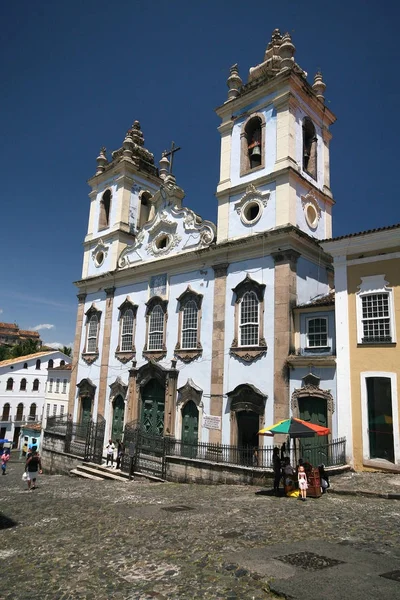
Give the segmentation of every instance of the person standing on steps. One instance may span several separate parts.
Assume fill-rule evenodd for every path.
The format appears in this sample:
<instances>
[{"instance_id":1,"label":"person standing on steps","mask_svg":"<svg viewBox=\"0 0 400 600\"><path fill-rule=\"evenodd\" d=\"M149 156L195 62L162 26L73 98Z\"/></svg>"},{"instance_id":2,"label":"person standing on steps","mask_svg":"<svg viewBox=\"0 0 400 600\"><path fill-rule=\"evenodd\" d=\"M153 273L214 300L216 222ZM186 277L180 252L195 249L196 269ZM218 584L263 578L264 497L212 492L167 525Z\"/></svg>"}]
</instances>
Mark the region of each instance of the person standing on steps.
<instances>
[{"instance_id":1,"label":"person standing on steps","mask_svg":"<svg viewBox=\"0 0 400 600\"><path fill-rule=\"evenodd\" d=\"M40 455L38 454L36 446L33 446L30 453L28 455L25 466L28 478L27 477L28 490L32 490L36 488L36 481L38 473L42 475L42 467Z\"/></svg>"},{"instance_id":2,"label":"person standing on steps","mask_svg":"<svg viewBox=\"0 0 400 600\"><path fill-rule=\"evenodd\" d=\"M122 441L121 440L117 440L117 452L116 469L121 469L122 465L122 460L124 452L124 445Z\"/></svg>"},{"instance_id":3,"label":"person standing on steps","mask_svg":"<svg viewBox=\"0 0 400 600\"><path fill-rule=\"evenodd\" d=\"M281 459L279 455L279 449L280 448L276 447L273 450L273 454L272 461L273 459L274 482L274 492L275 496L279 496L279 486L282 474L282 470Z\"/></svg>"},{"instance_id":4,"label":"person standing on steps","mask_svg":"<svg viewBox=\"0 0 400 600\"><path fill-rule=\"evenodd\" d=\"M115 446L111 439L109 439L109 441L107 445L106 446L106 453L107 451L106 460L106 466L108 466L110 460L110 464L112 468L113 464Z\"/></svg>"}]
</instances>

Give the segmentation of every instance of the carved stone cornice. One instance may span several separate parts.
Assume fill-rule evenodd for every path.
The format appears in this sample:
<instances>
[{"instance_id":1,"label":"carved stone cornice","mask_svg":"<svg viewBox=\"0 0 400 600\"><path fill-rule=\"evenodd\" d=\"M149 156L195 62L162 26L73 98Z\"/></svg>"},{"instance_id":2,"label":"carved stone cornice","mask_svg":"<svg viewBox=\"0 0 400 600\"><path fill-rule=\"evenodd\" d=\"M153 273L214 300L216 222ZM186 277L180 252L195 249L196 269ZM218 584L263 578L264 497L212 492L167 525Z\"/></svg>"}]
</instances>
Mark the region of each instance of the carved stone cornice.
<instances>
[{"instance_id":1,"label":"carved stone cornice","mask_svg":"<svg viewBox=\"0 0 400 600\"><path fill-rule=\"evenodd\" d=\"M178 344L174 352L174 356L178 358L185 363L189 363L202 356L203 350L199 342L197 349L181 349Z\"/></svg>"},{"instance_id":2,"label":"carved stone cornice","mask_svg":"<svg viewBox=\"0 0 400 600\"><path fill-rule=\"evenodd\" d=\"M115 289L117 288L113 287L109 287L111 288L106 288L104 289L107 298L112 298L114 297Z\"/></svg>"},{"instance_id":3,"label":"carved stone cornice","mask_svg":"<svg viewBox=\"0 0 400 600\"><path fill-rule=\"evenodd\" d=\"M239 303L243 297L245 293L249 291L253 291L256 295L259 302L263 301L266 284L261 284L251 278L249 274L247 273L245 278L231 290L236 294L236 298L235 302Z\"/></svg>"},{"instance_id":4,"label":"carved stone cornice","mask_svg":"<svg viewBox=\"0 0 400 600\"><path fill-rule=\"evenodd\" d=\"M230 349L230 354L242 360L247 363L251 363L263 356L267 354L267 345L265 339L261 337L260 344L257 346L241 347L237 346L237 340L233 339L232 345Z\"/></svg>"},{"instance_id":5,"label":"carved stone cornice","mask_svg":"<svg viewBox=\"0 0 400 600\"><path fill-rule=\"evenodd\" d=\"M167 353L166 349L162 349L164 350L143 350L142 355L145 358L150 361L155 361L157 362L161 360L166 357Z\"/></svg>"},{"instance_id":6,"label":"carved stone cornice","mask_svg":"<svg viewBox=\"0 0 400 600\"><path fill-rule=\"evenodd\" d=\"M125 364L135 358L136 354L136 350L134 346L133 345L132 351L127 351L122 352L119 350L119 346L118 346L115 352L115 356L121 363Z\"/></svg>"}]
</instances>

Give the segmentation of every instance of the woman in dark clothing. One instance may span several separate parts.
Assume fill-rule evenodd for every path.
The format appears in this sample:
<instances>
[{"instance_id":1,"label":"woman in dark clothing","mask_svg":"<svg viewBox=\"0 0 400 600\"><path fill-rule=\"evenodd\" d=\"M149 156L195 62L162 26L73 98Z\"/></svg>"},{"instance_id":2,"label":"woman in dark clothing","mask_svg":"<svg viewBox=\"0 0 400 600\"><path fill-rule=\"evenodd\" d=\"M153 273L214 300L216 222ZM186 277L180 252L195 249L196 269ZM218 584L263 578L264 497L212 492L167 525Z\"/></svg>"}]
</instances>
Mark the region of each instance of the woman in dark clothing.
<instances>
[{"instance_id":1,"label":"woman in dark clothing","mask_svg":"<svg viewBox=\"0 0 400 600\"><path fill-rule=\"evenodd\" d=\"M274 492L276 496L279 496L279 485L281 477L281 459L279 455L279 450L276 446L273 450L273 460L274 482Z\"/></svg>"},{"instance_id":2,"label":"woman in dark clothing","mask_svg":"<svg viewBox=\"0 0 400 600\"><path fill-rule=\"evenodd\" d=\"M27 479L28 486L28 490L36 488L36 481L37 475L42 473L42 468L40 455L38 453L36 447L32 447L31 451L28 455L25 466L28 478Z\"/></svg>"}]
</instances>

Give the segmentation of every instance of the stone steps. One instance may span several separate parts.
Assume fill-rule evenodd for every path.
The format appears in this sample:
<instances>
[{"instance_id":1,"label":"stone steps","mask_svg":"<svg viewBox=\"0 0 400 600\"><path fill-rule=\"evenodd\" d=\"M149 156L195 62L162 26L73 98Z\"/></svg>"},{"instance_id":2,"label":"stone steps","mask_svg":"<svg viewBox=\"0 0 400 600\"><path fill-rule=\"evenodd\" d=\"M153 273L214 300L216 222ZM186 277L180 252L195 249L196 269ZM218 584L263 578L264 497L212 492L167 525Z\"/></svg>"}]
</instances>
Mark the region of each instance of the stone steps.
<instances>
[{"instance_id":1,"label":"stone steps","mask_svg":"<svg viewBox=\"0 0 400 600\"><path fill-rule=\"evenodd\" d=\"M111 469L105 466L90 462L85 462L70 471L70 475L84 477L88 479L99 480L110 480L124 482L130 482L129 474L117 470ZM152 475L138 472L134 472L133 475L135 480L144 479L149 482L156 483L161 483L165 480Z\"/></svg>"},{"instance_id":2,"label":"stone steps","mask_svg":"<svg viewBox=\"0 0 400 600\"><path fill-rule=\"evenodd\" d=\"M73 476L99 481L103 481L105 480L101 477L96 476L79 470L78 471L78 468L70 470L70 475Z\"/></svg>"}]
</instances>

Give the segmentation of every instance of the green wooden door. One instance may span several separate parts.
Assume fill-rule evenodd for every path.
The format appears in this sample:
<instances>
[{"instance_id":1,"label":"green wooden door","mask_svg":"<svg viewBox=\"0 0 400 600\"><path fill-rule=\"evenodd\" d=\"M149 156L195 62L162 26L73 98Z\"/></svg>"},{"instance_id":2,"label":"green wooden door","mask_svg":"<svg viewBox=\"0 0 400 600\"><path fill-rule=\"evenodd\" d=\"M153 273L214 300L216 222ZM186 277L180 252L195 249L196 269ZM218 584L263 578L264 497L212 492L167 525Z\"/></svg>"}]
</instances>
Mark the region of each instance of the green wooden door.
<instances>
[{"instance_id":1,"label":"green wooden door","mask_svg":"<svg viewBox=\"0 0 400 600\"><path fill-rule=\"evenodd\" d=\"M197 455L198 431L198 421L199 419L197 407L193 401L187 402L182 411L182 455L193 458Z\"/></svg>"},{"instance_id":2,"label":"green wooden door","mask_svg":"<svg viewBox=\"0 0 400 600\"><path fill-rule=\"evenodd\" d=\"M83 425L87 425L91 418L92 400L90 397L83 397L81 400L82 411L81 416L81 424Z\"/></svg>"},{"instance_id":3,"label":"green wooden door","mask_svg":"<svg viewBox=\"0 0 400 600\"><path fill-rule=\"evenodd\" d=\"M327 404L325 399L317 397L308 396L308 397L299 398L299 407L300 419L315 424L328 428L327 408ZM301 438L300 443L301 457L315 466L328 462L328 436L315 436L308 438Z\"/></svg>"},{"instance_id":4,"label":"green wooden door","mask_svg":"<svg viewBox=\"0 0 400 600\"><path fill-rule=\"evenodd\" d=\"M113 410L112 433L112 437L111 435L113 441L121 440L123 432L124 424L124 411L125 405L122 396L118 395L113 402Z\"/></svg>"},{"instance_id":5,"label":"green wooden door","mask_svg":"<svg viewBox=\"0 0 400 600\"><path fill-rule=\"evenodd\" d=\"M165 399L165 389L156 379L152 379L143 387L141 395L142 399L141 422L146 432L159 435L163 435L164 427Z\"/></svg>"}]
</instances>

